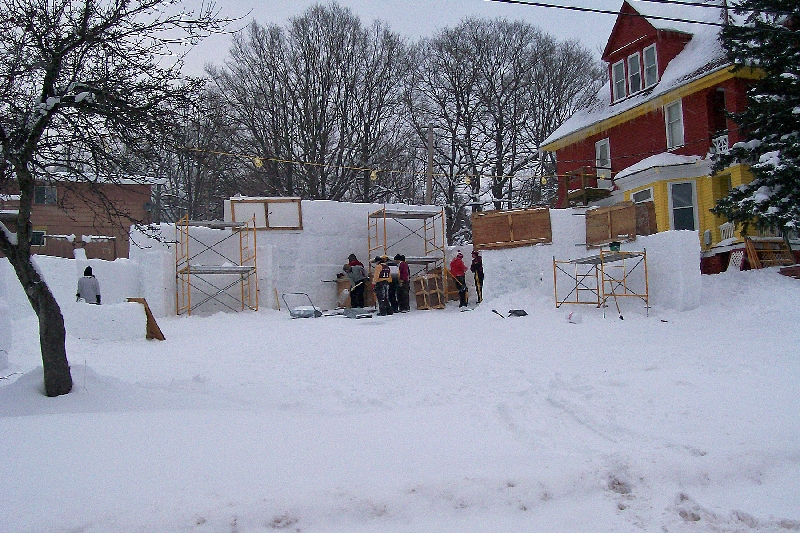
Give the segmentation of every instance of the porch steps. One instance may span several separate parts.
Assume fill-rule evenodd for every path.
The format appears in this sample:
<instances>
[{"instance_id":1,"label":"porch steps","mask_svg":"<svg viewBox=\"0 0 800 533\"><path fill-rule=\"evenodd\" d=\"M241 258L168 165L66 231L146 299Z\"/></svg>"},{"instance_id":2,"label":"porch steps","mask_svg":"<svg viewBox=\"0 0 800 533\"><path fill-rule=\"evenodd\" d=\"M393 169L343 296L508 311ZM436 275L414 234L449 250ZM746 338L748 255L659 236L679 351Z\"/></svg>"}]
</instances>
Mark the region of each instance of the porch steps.
<instances>
[{"instance_id":1,"label":"porch steps","mask_svg":"<svg viewBox=\"0 0 800 533\"><path fill-rule=\"evenodd\" d=\"M794 265L795 261L792 253L786 241L780 237L745 237L746 253L751 268L758 269L776 266L787 266Z\"/></svg>"}]
</instances>

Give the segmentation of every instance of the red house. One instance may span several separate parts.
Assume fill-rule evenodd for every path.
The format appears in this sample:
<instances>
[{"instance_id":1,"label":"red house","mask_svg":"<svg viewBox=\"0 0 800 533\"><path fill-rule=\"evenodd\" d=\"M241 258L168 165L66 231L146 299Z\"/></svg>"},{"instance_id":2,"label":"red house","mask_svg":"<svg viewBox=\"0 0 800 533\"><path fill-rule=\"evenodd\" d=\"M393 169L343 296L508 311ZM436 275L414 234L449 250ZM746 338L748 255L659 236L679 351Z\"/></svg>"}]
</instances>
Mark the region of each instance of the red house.
<instances>
[{"instance_id":1,"label":"red house","mask_svg":"<svg viewBox=\"0 0 800 533\"><path fill-rule=\"evenodd\" d=\"M602 56L608 68L608 81L596 96L593 105L574 114L544 141L542 150L556 152L559 186L557 208L580 204L606 205L621 201L654 202L658 231L685 229L698 231L704 250L711 253L734 238L734 228L708 210L733 187L750 181L752 177L746 165L736 165L711 176L712 155L743 139L738 127L727 115L746 109L746 89L759 74L752 70L733 71L717 36L728 15L721 1L708 1L706 6L695 6L624 1Z\"/></svg>"}]
</instances>

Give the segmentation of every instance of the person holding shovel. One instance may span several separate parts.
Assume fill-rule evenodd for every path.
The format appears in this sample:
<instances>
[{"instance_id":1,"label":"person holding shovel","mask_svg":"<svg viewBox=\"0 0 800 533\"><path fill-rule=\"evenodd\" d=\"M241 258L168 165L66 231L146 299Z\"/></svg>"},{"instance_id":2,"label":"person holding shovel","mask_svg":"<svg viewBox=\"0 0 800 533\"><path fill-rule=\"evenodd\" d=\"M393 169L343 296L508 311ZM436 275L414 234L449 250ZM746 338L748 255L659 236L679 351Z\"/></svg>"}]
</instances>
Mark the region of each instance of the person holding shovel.
<instances>
[{"instance_id":1,"label":"person holding shovel","mask_svg":"<svg viewBox=\"0 0 800 533\"><path fill-rule=\"evenodd\" d=\"M466 307L468 304L468 289L466 283L465 276L467 268L463 260L463 253L459 250L455 258L450 263L450 274L454 277L458 289L459 299L460 300L459 307Z\"/></svg>"},{"instance_id":2,"label":"person holding shovel","mask_svg":"<svg viewBox=\"0 0 800 533\"><path fill-rule=\"evenodd\" d=\"M368 280L368 276L363 265L357 264L354 265L346 264L343 269L350 284L350 291L349 289L351 308L362 308L366 305L364 295L366 281Z\"/></svg>"}]
</instances>

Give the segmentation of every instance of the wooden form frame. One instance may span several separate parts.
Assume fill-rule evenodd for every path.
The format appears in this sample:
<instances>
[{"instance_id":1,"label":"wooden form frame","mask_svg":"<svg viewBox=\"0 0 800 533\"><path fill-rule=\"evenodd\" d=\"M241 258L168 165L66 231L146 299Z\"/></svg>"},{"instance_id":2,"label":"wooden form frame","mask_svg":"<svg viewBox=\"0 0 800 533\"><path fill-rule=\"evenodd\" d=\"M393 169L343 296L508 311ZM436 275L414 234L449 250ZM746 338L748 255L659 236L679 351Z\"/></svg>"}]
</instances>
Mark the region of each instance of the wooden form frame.
<instances>
[{"instance_id":1,"label":"wooden form frame","mask_svg":"<svg viewBox=\"0 0 800 533\"><path fill-rule=\"evenodd\" d=\"M191 221L186 215L176 223L176 312L178 316L184 313L191 315L192 310L210 301L215 301L232 310L238 310L231 305L221 300L222 295L240 305L240 310L248 309L258 311L258 291L256 229L255 217L247 222ZM190 227L204 227L221 230L230 230L230 232L211 244L205 244L191 234ZM208 250L223 258L227 264L223 265L204 265L192 264L192 260ZM221 254L220 245L235 236L239 237L239 261ZM236 276L232 282L225 280L227 284L222 288L209 280L221 275ZM202 280L215 291L211 294L198 286L197 280ZM203 298L198 302L192 302L192 289L202 294ZM227 290L239 285L239 297L235 296Z\"/></svg>"},{"instance_id":2,"label":"wooden form frame","mask_svg":"<svg viewBox=\"0 0 800 533\"><path fill-rule=\"evenodd\" d=\"M649 288L646 251L612 251L602 250L597 255L566 261L558 261L553 257L554 292L556 309L565 304L595 305L602 308L604 317L608 299L627 298L640 298L644 303L649 317ZM558 292L558 271L570 277L569 293L561 299ZM630 275L642 268L645 286L635 290Z\"/></svg>"},{"instance_id":3,"label":"wooden form frame","mask_svg":"<svg viewBox=\"0 0 800 533\"><path fill-rule=\"evenodd\" d=\"M637 232L637 224L636 207L634 203L629 201L586 211L586 242L587 248L604 246L612 242L618 242L635 241Z\"/></svg>"},{"instance_id":4,"label":"wooden form frame","mask_svg":"<svg viewBox=\"0 0 800 533\"><path fill-rule=\"evenodd\" d=\"M472 214L473 250L510 248L542 243L548 244L552 243L552 232L549 208L545 207L530 208L502 211L476 212Z\"/></svg>"},{"instance_id":5,"label":"wooden form frame","mask_svg":"<svg viewBox=\"0 0 800 533\"><path fill-rule=\"evenodd\" d=\"M388 255L390 248L411 237L415 236L423 240L423 256L407 257L406 262L411 266L417 266L417 271L411 275L417 298L417 309L444 308L437 302L446 302L446 296L444 292L446 284L445 259L446 240L444 208L434 211L427 211L407 209L389 209L385 207L368 214L368 258L372 258L373 254ZM388 242L388 225L392 222L405 229L407 234L393 244ZM417 221L423 223L419 230L409 227L407 221ZM419 290L426 293L421 300ZM370 260L369 269L371 274L373 266ZM420 301L424 302L420 308Z\"/></svg>"},{"instance_id":6,"label":"wooden form frame","mask_svg":"<svg viewBox=\"0 0 800 533\"><path fill-rule=\"evenodd\" d=\"M286 198L282 197L258 198L240 198L232 197L230 201L231 220L235 222L248 222L255 219L256 229L267 230L302 230L302 200L298 197ZM236 206L240 206L238 218Z\"/></svg>"}]
</instances>

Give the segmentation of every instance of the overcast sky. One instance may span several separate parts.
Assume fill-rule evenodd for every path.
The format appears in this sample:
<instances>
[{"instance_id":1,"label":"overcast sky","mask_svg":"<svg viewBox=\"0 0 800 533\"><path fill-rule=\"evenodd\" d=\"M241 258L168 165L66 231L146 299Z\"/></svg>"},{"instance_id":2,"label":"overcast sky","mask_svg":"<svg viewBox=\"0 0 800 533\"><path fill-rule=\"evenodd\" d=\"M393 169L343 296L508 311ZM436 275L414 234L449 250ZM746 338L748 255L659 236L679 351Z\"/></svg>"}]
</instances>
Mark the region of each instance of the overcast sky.
<instances>
[{"instance_id":1,"label":"overcast sky","mask_svg":"<svg viewBox=\"0 0 800 533\"><path fill-rule=\"evenodd\" d=\"M536 25L548 33L560 39L577 39L598 56L605 44L615 20L613 15L577 12L568 10L518 5L482 0L339 0L339 4L350 8L366 25L377 19L387 22L394 31L411 40L432 35L439 29L457 24L462 18L471 17L522 19ZM272 23L285 25L289 18L301 14L312 5L330 2L313 0L215 0L224 17L244 17L233 29L244 27L254 19L263 24ZM195 75L202 74L205 63L221 64L227 56L230 43L230 36L214 36L205 41L188 55L186 73ZM618 12L623 0L547 0L543 3L587 7Z\"/></svg>"}]
</instances>

